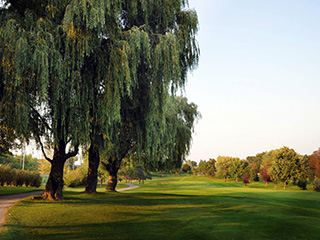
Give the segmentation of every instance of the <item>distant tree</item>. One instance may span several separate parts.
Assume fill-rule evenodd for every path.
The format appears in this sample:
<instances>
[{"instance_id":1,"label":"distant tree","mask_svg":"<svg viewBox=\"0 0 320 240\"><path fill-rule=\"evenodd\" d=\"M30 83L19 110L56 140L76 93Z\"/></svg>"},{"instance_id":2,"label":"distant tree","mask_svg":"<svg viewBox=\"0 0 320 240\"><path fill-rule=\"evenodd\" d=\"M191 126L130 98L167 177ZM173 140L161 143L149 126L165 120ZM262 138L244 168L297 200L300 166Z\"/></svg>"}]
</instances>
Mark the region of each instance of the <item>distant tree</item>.
<instances>
[{"instance_id":1,"label":"distant tree","mask_svg":"<svg viewBox=\"0 0 320 240\"><path fill-rule=\"evenodd\" d=\"M214 159L209 159L208 161L200 160L199 165L197 169L197 171L203 174L207 177L211 177L211 178L215 177L216 173L216 166L215 168L216 160Z\"/></svg>"},{"instance_id":2,"label":"distant tree","mask_svg":"<svg viewBox=\"0 0 320 240\"><path fill-rule=\"evenodd\" d=\"M309 166L308 157L309 156L305 155L303 156L299 156L299 160L297 164L297 167L295 179L296 184L300 187L301 190L307 190L307 180L310 168Z\"/></svg>"},{"instance_id":3,"label":"distant tree","mask_svg":"<svg viewBox=\"0 0 320 240\"><path fill-rule=\"evenodd\" d=\"M218 156L217 161L215 165L217 170L217 177L222 178L223 178L225 182L231 176L230 171L230 169L232 157Z\"/></svg>"},{"instance_id":4,"label":"distant tree","mask_svg":"<svg viewBox=\"0 0 320 240\"><path fill-rule=\"evenodd\" d=\"M274 160L272 163L272 171L271 169L273 180L274 180L282 182L284 185L284 189L286 189L287 184L290 182L294 181L297 175L296 176L297 169L298 171L299 158L298 154L292 149L290 149L287 147L283 147L279 149L274 151Z\"/></svg>"},{"instance_id":5,"label":"distant tree","mask_svg":"<svg viewBox=\"0 0 320 240\"><path fill-rule=\"evenodd\" d=\"M185 162L182 166L181 170L186 173L190 171L191 171L191 169L190 165L189 165L186 163Z\"/></svg>"},{"instance_id":6,"label":"distant tree","mask_svg":"<svg viewBox=\"0 0 320 240\"><path fill-rule=\"evenodd\" d=\"M258 181L255 179L258 179L259 181L259 179L256 172L256 165L254 163L250 164L246 161L244 161L244 164L243 175L247 175L249 179L250 182L254 180L254 181Z\"/></svg>"},{"instance_id":7,"label":"distant tree","mask_svg":"<svg viewBox=\"0 0 320 240\"><path fill-rule=\"evenodd\" d=\"M197 168L197 172L201 174L205 174L205 169L206 161L204 160L200 160L200 161Z\"/></svg>"},{"instance_id":8,"label":"distant tree","mask_svg":"<svg viewBox=\"0 0 320 240\"><path fill-rule=\"evenodd\" d=\"M24 169L27 170L34 171L38 171L38 164L37 166L38 159L33 157L32 156L31 154L23 156L24 155L17 155L15 156L11 154L7 154L7 155L0 156L0 164L7 164L16 169L22 169L23 161L23 157L24 159Z\"/></svg>"},{"instance_id":9,"label":"distant tree","mask_svg":"<svg viewBox=\"0 0 320 240\"><path fill-rule=\"evenodd\" d=\"M74 170L78 167L75 166L75 162L77 161L77 157L72 157L68 159L67 159L65 163L64 170L66 172L70 170Z\"/></svg>"},{"instance_id":10,"label":"distant tree","mask_svg":"<svg viewBox=\"0 0 320 240\"><path fill-rule=\"evenodd\" d=\"M103 182L104 183L107 178L108 180L108 173L104 165L102 164L100 164L98 168L98 177L100 180L100 186L103 186Z\"/></svg>"},{"instance_id":11,"label":"distant tree","mask_svg":"<svg viewBox=\"0 0 320 240\"><path fill-rule=\"evenodd\" d=\"M119 180L125 180L126 184L130 178L129 175L129 170L126 165L125 162L126 161L123 161L119 169L118 176L119 174Z\"/></svg>"},{"instance_id":12,"label":"distant tree","mask_svg":"<svg viewBox=\"0 0 320 240\"><path fill-rule=\"evenodd\" d=\"M242 177L244 172L244 161L239 159L240 158L231 158L230 167L229 172L232 177L235 178L235 182L238 182L238 179Z\"/></svg>"},{"instance_id":13,"label":"distant tree","mask_svg":"<svg viewBox=\"0 0 320 240\"><path fill-rule=\"evenodd\" d=\"M250 164L252 169L254 169L256 174L258 174L259 173L262 166L263 160L263 156L267 153L265 152L261 153L256 154L256 156L248 156L246 159L249 164Z\"/></svg>"},{"instance_id":14,"label":"distant tree","mask_svg":"<svg viewBox=\"0 0 320 240\"><path fill-rule=\"evenodd\" d=\"M189 160L186 160L186 164L188 164L191 168L192 171L194 167L197 167L197 162Z\"/></svg>"},{"instance_id":15,"label":"distant tree","mask_svg":"<svg viewBox=\"0 0 320 240\"><path fill-rule=\"evenodd\" d=\"M265 181L266 184L265 185L266 189L268 187L268 183L271 182L271 177L272 176L268 175L268 168L269 167L265 166L261 169L260 173L262 180Z\"/></svg>"},{"instance_id":16,"label":"distant tree","mask_svg":"<svg viewBox=\"0 0 320 240\"><path fill-rule=\"evenodd\" d=\"M313 191L320 192L320 183L318 179L316 177L312 183L313 187Z\"/></svg>"},{"instance_id":17,"label":"distant tree","mask_svg":"<svg viewBox=\"0 0 320 240\"><path fill-rule=\"evenodd\" d=\"M138 181L139 181L139 185L141 182L141 180L143 184L144 182L147 178L144 172L144 168L140 165L139 165L135 167L135 176Z\"/></svg>"},{"instance_id":18,"label":"distant tree","mask_svg":"<svg viewBox=\"0 0 320 240\"><path fill-rule=\"evenodd\" d=\"M250 180L247 174L244 175L242 180L245 185L246 187L249 182L250 184Z\"/></svg>"},{"instance_id":19,"label":"distant tree","mask_svg":"<svg viewBox=\"0 0 320 240\"><path fill-rule=\"evenodd\" d=\"M314 179L316 178L320 179L320 147L318 150L314 151L312 155L308 156L308 160L310 168L310 173L309 175L310 179Z\"/></svg>"},{"instance_id":20,"label":"distant tree","mask_svg":"<svg viewBox=\"0 0 320 240\"><path fill-rule=\"evenodd\" d=\"M51 165L47 160L43 159L39 159L37 162L37 166L40 173L40 174L49 175L51 167Z\"/></svg>"},{"instance_id":21,"label":"distant tree","mask_svg":"<svg viewBox=\"0 0 320 240\"><path fill-rule=\"evenodd\" d=\"M214 159L210 159L206 162L205 167L205 174L207 177L211 177L211 178L215 177L216 173L216 166L215 168L216 160Z\"/></svg>"},{"instance_id":22,"label":"distant tree","mask_svg":"<svg viewBox=\"0 0 320 240\"><path fill-rule=\"evenodd\" d=\"M10 165L11 167L12 168L19 169L21 168L21 164L20 163L21 159L16 158L12 153L8 153L8 154L1 155L0 158L0 164L3 165Z\"/></svg>"}]
</instances>

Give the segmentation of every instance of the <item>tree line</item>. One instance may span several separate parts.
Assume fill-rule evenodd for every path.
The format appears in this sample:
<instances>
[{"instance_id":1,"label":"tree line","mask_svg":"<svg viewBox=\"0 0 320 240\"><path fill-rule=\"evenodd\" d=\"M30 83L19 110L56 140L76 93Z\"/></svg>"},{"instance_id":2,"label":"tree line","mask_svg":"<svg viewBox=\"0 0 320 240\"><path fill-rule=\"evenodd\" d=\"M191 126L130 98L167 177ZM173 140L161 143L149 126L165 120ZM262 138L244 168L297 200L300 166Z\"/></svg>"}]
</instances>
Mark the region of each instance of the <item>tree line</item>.
<instances>
[{"instance_id":1,"label":"tree line","mask_svg":"<svg viewBox=\"0 0 320 240\"><path fill-rule=\"evenodd\" d=\"M77 155L80 146L88 150L88 172L85 192L90 193L96 192L99 165L102 161L109 175L107 190L114 191L118 181L117 176L122 160L129 155L136 155L150 168L180 166L190 147L193 126L200 115L194 103L188 103L186 98L176 97L177 90L184 89L188 72L198 65L199 49L196 39L198 28L198 19L195 11L188 9L188 0L139 0L135 1L99 0L95 1L83 0L34 0L26 1L4 0L0 10L0 116L1 151L6 151L14 145L17 139L22 143L34 139L43 153L44 157L50 164L50 173L42 198L52 200L63 199L63 169L67 160Z\"/></svg>"},{"instance_id":2,"label":"tree line","mask_svg":"<svg viewBox=\"0 0 320 240\"><path fill-rule=\"evenodd\" d=\"M306 190L308 180L311 182L313 181L314 185L319 185L318 179L320 178L320 148L312 154L303 156L295 152L294 150L287 147L282 147L282 148L261 153L259 153L254 156L248 156L245 160L235 157L220 156L216 159L211 159L207 161L200 160L196 171L209 177L213 177L222 178L226 182L227 179L233 179L237 183L241 178L245 184L254 181L264 180L267 188L269 182L273 182L276 189L281 182L285 190L288 184L293 183L300 187L300 189Z\"/></svg>"}]
</instances>

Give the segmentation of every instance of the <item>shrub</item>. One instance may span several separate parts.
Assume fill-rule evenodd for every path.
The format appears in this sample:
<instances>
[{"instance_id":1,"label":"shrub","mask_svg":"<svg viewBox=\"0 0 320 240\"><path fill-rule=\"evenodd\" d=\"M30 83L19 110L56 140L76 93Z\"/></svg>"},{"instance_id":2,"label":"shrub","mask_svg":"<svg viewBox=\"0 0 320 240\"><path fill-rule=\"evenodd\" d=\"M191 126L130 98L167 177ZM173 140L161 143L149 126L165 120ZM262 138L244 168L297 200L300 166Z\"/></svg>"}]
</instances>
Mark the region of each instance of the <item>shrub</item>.
<instances>
[{"instance_id":1,"label":"shrub","mask_svg":"<svg viewBox=\"0 0 320 240\"><path fill-rule=\"evenodd\" d=\"M320 192L320 183L318 179L315 179L313 182L313 191Z\"/></svg>"},{"instance_id":2,"label":"shrub","mask_svg":"<svg viewBox=\"0 0 320 240\"><path fill-rule=\"evenodd\" d=\"M32 179L32 172L28 171L24 171L24 183L26 187L30 186Z\"/></svg>"},{"instance_id":3,"label":"shrub","mask_svg":"<svg viewBox=\"0 0 320 240\"><path fill-rule=\"evenodd\" d=\"M25 185L27 187L31 186L32 187L40 187L41 183L41 178L40 174L34 171L12 169L10 165L4 165L0 166L0 184L2 187L5 183L7 186L12 185L17 186L21 186Z\"/></svg>"},{"instance_id":4,"label":"shrub","mask_svg":"<svg viewBox=\"0 0 320 240\"><path fill-rule=\"evenodd\" d=\"M25 172L21 170L13 169L14 173L13 180L13 185L17 187L18 186L23 186L24 183L26 178L26 174Z\"/></svg>"},{"instance_id":5,"label":"shrub","mask_svg":"<svg viewBox=\"0 0 320 240\"><path fill-rule=\"evenodd\" d=\"M302 180L299 180L297 184L298 187L302 190L307 190L307 182Z\"/></svg>"},{"instance_id":6,"label":"shrub","mask_svg":"<svg viewBox=\"0 0 320 240\"><path fill-rule=\"evenodd\" d=\"M84 185L86 184L87 175L85 171L86 170L82 168L78 168L78 169L70 171L69 173L65 174L64 179L64 185L66 185L68 187L74 187Z\"/></svg>"},{"instance_id":7,"label":"shrub","mask_svg":"<svg viewBox=\"0 0 320 240\"><path fill-rule=\"evenodd\" d=\"M36 187L36 188L40 187L42 180L42 176L41 178L40 173L34 172L30 172L30 186L32 187Z\"/></svg>"},{"instance_id":8,"label":"shrub","mask_svg":"<svg viewBox=\"0 0 320 240\"><path fill-rule=\"evenodd\" d=\"M5 167L4 165L4 176L3 174L4 183L8 186L10 186L13 182L15 173L14 169L11 169L10 165L6 165Z\"/></svg>"},{"instance_id":9,"label":"shrub","mask_svg":"<svg viewBox=\"0 0 320 240\"><path fill-rule=\"evenodd\" d=\"M6 182L5 175L6 174L4 166L0 165L0 186L3 186L5 183Z\"/></svg>"}]
</instances>

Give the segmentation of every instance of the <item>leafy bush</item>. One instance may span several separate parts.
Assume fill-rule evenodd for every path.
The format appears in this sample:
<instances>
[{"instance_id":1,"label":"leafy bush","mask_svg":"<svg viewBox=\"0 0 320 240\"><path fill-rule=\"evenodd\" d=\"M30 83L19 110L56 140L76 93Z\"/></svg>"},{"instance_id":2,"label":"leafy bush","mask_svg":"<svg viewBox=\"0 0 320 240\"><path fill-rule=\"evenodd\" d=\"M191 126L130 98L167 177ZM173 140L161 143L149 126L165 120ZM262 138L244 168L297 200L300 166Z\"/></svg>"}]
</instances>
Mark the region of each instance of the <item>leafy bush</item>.
<instances>
[{"instance_id":1,"label":"leafy bush","mask_svg":"<svg viewBox=\"0 0 320 240\"><path fill-rule=\"evenodd\" d=\"M68 187L74 187L84 185L86 184L87 176L86 172L84 168L78 168L78 169L70 171L69 173L65 174L64 179L64 184Z\"/></svg>"},{"instance_id":2,"label":"leafy bush","mask_svg":"<svg viewBox=\"0 0 320 240\"><path fill-rule=\"evenodd\" d=\"M0 168L1 168L0 172L1 172L0 176L1 180L0 179L0 184L2 187L5 183L8 187L9 186L12 184L14 177L15 173L13 169L8 165L2 165Z\"/></svg>"},{"instance_id":3,"label":"leafy bush","mask_svg":"<svg viewBox=\"0 0 320 240\"><path fill-rule=\"evenodd\" d=\"M35 172L31 172L30 177L30 179L29 186L34 187L38 187L36 188L40 187L42 180L42 178L39 173Z\"/></svg>"},{"instance_id":4,"label":"leafy bush","mask_svg":"<svg viewBox=\"0 0 320 240\"><path fill-rule=\"evenodd\" d=\"M24 171L13 169L14 173L13 181L13 185L17 187L18 186L23 186L24 183L26 178L26 173Z\"/></svg>"},{"instance_id":5,"label":"leafy bush","mask_svg":"<svg viewBox=\"0 0 320 240\"><path fill-rule=\"evenodd\" d=\"M28 186L35 187L40 187L41 183L41 177L39 173L32 171L24 170L12 169L10 165L3 165L1 166L0 167L0 184L2 187L5 183L8 187L10 185L17 186L21 186L25 185L27 188Z\"/></svg>"},{"instance_id":6,"label":"leafy bush","mask_svg":"<svg viewBox=\"0 0 320 240\"><path fill-rule=\"evenodd\" d=\"M299 180L297 184L298 187L302 190L307 190L307 182L302 180Z\"/></svg>"},{"instance_id":7,"label":"leafy bush","mask_svg":"<svg viewBox=\"0 0 320 240\"><path fill-rule=\"evenodd\" d=\"M320 183L318 179L315 179L313 182L313 191L320 192Z\"/></svg>"}]
</instances>

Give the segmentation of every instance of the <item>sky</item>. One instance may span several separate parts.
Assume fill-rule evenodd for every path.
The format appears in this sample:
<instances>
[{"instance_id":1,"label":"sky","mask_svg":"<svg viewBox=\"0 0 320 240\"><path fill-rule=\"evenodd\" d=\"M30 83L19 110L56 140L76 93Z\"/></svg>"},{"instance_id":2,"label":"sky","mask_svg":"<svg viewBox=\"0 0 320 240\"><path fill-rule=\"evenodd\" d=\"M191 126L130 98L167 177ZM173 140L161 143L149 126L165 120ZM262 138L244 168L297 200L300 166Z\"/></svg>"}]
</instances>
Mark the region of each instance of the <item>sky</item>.
<instances>
[{"instance_id":1,"label":"sky","mask_svg":"<svg viewBox=\"0 0 320 240\"><path fill-rule=\"evenodd\" d=\"M196 0L189 0L189 8L196 10L199 20L200 28L197 37L201 53L199 65L189 76L185 94L189 101L197 104L202 117L196 125L190 154L187 158L195 161L206 160L220 156L230 156L244 158L262 152L287 146L302 154L311 154L320 147L320 46L320 1L314 0Z\"/></svg>"}]
</instances>

